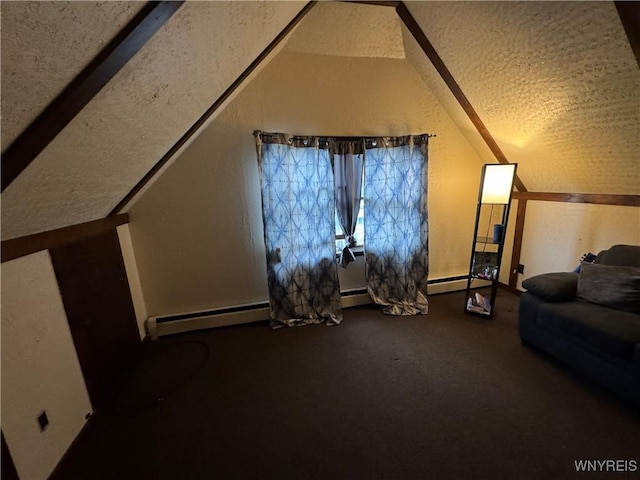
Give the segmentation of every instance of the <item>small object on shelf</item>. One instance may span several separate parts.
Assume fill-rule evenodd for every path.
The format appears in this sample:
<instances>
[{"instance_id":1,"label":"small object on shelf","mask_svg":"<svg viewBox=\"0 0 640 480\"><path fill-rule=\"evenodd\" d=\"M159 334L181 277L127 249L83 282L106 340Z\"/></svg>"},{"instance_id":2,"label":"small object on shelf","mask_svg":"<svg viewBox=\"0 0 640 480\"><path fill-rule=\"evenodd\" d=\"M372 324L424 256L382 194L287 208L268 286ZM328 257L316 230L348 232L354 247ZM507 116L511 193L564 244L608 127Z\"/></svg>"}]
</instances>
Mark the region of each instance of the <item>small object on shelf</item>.
<instances>
[{"instance_id":1,"label":"small object on shelf","mask_svg":"<svg viewBox=\"0 0 640 480\"><path fill-rule=\"evenodd\" d=\"M475 251L473 257L472 275L476 278L486 280L497 280L497 272L496 267L498 263L498 256L497 252L489 252Z\"/></svg>"},{"instance_id":2,"label":"small object on shelf","mask_svg":"<svg viewBox=\"0 0 640 480\"><path fill-rule=\"evenodd\" d=\"M470 311L487 315L489 315L491 311L491 306L489 301L485 297L480 294L476 292L468 298L467 305L467 310Z\"/></svg>"},{"instance_id":3,"label":"small object on shelf","mask_svg":"<svg viewBox=\"0 0 640 480\"><path fill-rule=\"evenodd\" d=\"M500 224L496 224L494 225L493 236L493 243L497 244L502 242L503 237L504 233L504 225Z\"/></svg>"}]
</instances>

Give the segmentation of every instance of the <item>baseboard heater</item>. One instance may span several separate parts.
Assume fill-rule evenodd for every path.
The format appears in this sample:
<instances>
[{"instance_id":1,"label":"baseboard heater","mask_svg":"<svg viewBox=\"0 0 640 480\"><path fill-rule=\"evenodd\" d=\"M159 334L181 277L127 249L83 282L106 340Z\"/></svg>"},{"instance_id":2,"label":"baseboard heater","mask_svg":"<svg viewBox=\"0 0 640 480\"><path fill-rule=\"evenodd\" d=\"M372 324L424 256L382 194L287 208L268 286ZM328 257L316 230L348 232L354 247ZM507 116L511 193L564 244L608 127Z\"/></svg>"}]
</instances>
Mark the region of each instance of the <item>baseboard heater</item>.
<instances>
[{"instance_id":1,"label":"baseboard heater","mask_svg":"<svg viewBox=\"0 0 640 480\"><path fill-rule=\"evenodd\" d=\"M157 316L149 317L146 321L147 336L154 340L162 336L218 327L265 321L269 318L269 306L268 302L253 303L215 309L163 316ZM456 276L429 280L428 294L434 294L448 292L465 289L467 276ZM346 308L373 303L365 288L349 290L341 292L342 307Z\"/></svg>"}]
</instances>

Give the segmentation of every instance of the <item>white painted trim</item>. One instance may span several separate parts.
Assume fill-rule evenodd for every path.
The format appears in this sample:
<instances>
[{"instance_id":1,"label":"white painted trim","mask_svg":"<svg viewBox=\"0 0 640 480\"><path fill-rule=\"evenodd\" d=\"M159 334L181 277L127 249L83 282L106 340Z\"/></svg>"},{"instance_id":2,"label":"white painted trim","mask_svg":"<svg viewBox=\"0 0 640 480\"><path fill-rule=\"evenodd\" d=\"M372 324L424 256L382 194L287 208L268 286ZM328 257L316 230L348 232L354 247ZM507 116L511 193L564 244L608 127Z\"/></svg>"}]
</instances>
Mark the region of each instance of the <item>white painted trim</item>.
<instances>
[{"instance_id":1,"label":"white painted trim","mask_svg":"<svg viewBox=\"0 0 640 480\"><path fill-rule=\"evenodd\" d=\"M251 304L239 305L231 307L221 308L221 314L210 310L189 312L164 316L156 316L148 318L146 322L146 332L153 341L162 336L198 330L242 324L269 320L269 307L261 306L264 302ZM367 292L350 294L350 292L360 292L362 289L341 292L341 299L342 307L346 308L373 303ZM456 280L433 283L428 286L428 294L436 294L464 290L466 286L466 279ZM178 320L162 321L163 317L183 316L183 315L192 317ZM231 312L225 311L231 308L244 308L252 306L256 307L239 311Z\"/></svg>"},{"instance_id":2,"label":"white painted trim","mask_svg":"<svg viewBox=\"0 0 640 480\"><path fill-rule=\"evenodd\" d=\"M197 330L249 323L260 321L266 321L269 317L269 307L258 307L254 309L235 312L217 313L213 312L209 315L197 316L197 313L193 313L193 317L179 320L162 322L158 323L158 317L150 317L146 324L148 333L152 340L161 336L187 332Z\"/></svg>"},{"instance_id":3,"label":"white painted trim","mask_svg":"<svg viewBox=\"0 0 640 480\"><path fill-rule=\"evenodd\" d=\"M117 231L129 287L134 308L140 339L142 340L145 335L145 329L144 324L147 317L147 311L136 261L128 224L124 224L117 227Z\"/></svg>"},{"instance_id":4,"label":"white painted trim","mask_svg":"<svg viewBox=\"0 0 640 480\"><path fill-rule=\"evenodd\" d=\"M360 305L364 305L374 303L368 293L353 294L351 295L346 292L342 292L341 302L342 308L347 308Z\"/></svg>"},{"instance_id":5,"label":"white painted trim","mask_svg":"<svg viewBox=\"0 0 640 480\"><path fill-rule=\"evenodd\" d=\"M467 279L465 279L446 281L435 283L429 283L427 291L429 295L465 290L466 286Z\"/></svg>"}]
</instances>

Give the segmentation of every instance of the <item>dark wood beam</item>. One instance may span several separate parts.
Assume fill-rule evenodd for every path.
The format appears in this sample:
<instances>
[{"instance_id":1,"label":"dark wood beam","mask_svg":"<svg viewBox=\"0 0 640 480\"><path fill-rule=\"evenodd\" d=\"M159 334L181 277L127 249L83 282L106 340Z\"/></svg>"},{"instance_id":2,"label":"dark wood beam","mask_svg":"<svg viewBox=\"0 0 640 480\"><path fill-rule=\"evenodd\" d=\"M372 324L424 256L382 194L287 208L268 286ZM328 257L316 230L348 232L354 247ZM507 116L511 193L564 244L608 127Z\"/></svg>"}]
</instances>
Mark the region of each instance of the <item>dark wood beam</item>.
<instances>
[{"instance_id":1,"label":"dark wood beam","mask_svg":"<svg viewBox=\"0 0 640 480\"><path fill-rule=\"evenodd\" d=\"M619 16L625 31L639 67L640 67L640 2L636 1L614 1Z\"/></svg>"},{"instance_id":2,"label":"dark wood beam","mask_svg":"<svg viewBox=\"0 0 640 480\"><path fill-rule=\"evenodd\" d=\"M97 235L59 248L52 248L49 252L71 335L93 411L98 414L114 405L109 400L115 394L137 364L141 346L135 312L118 234L114 228Z\"/></svg>"},{"instance_id":3,"label":"dark wood beam","mask_svg":"<svg viewBox=\"0 0 640 480\"><path fill-rule=\"evenodd\" d=\"M118 226L129 222L129 218L128 214L123 214L109 218L102 219L44 232L2 241L1 244L1 263L44 250L55 248L59 248L92 237L96 236L113 229Z\"/></svg>"},{"instance_id":4,"label":"dark wood beam","mask_svg":"<svg viewBox=\"0 0 640 480\"><path fill-rule=\"evenodd\" d=\"M640 207L640 195L599 194L581 193L564 193L542 192L514 192L512 198L520 200L548 201L559 202L582 203L612 205Z\"/></svg>"},{"instance_id":5,"label":"dark wood beam","mask_svg":"<svg viewBox=\"0 0 640 480\"><path fill-rule=\"evenodd\" d=\"M399 16L438 72L485 142L500 164L501 163L510 163L473 107L435 49L426 36L404 3L400 2L396 9L396 11ZM528 191L518 176L515 177L515 187L520 191Z\"/></svg>"},{"instance_id":6,"label":"dark wood beam","mask_svg":"<svg viewBox=\"0 0 640 480\"><path fill-rule=\"evenodd\" d=\"M275 38L223 93L169 150L147 173L134 187L115 207L109 214L110 217L118 214L133 198L158 172L202 126L240 86L249 75L255 70L286 36L304 17L308 12L317 2L315 1L310 1L302 9L285 27Z\"/></svg>"},{"instance_id":7,"label":"dark wood beam","mask_svg":"<svg viewBox=\"0 0 640 480\"><path fill-rule=\"evenodd\" d=\"M520 262L522 246L524 226L525 220L527 200L518 200L514 238L509 276L509 287L516 289L518 277L518 271Z\"/></svg>"},{"instance_id":8,"label":"dark wood beam","mask_svg":"<svg viewBox=\"0 0 640 480\"><path fill-rule=\"evenodd\" d=\"M371 5L376 6L380 6L391 7L395 8L402 2L398 1L376 1L372 0L368 1L356 0L340 0L346 3L351 3Z\"/></svg>"},{"instance_id":9,"label":"dark wood beam","mask_svg":"<svg viewBox=\"0 0 640 480\"><path fill-rule=\"evenodd\" d=\"M19 480L18 474L10 452L8 448L3 432L0 431L1 445L1 451L0 458L3 460L0 462L1 472L0 477L4 480Z\"/></svg>"},{"instance_id":10,"label":"dark wood beam","mask_svg":"<svg viewBox=\"0 0 640 480\"><path fill-rule=\"evenodd\" d=\"M2 167L1 190L2 192L46 147L119 71L147 42L166 22L184 2L180 1L162 1L160 2L148 2L142 9L69 84L45 109L12 143L3 154L1 163Z\"/></svg>"}]
</instances>

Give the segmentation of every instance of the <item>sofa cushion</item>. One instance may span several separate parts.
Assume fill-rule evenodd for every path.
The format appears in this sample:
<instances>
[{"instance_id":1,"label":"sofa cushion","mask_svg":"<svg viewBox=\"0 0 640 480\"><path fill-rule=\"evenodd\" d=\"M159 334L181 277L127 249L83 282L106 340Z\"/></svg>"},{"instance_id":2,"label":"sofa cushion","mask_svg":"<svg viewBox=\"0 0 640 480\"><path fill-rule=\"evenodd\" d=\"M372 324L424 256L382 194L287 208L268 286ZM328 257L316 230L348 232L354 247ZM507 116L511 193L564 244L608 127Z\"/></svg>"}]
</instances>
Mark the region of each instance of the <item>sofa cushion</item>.
<instances>
[{"instance_id":1,"label":"sofa cushion","mask_svg":"<svg viewBox=\"0 0 640 480\"><path fill-rule=\"evenodd\" d=\"M540 306L538 318L538 323L548 329L562 334L566 337L573 338L591 346L596 351L602 351L627 360L632 358L637 346L640 342L640 316L635 314L613 310L609 308L578 300L560 303L547 303Z\"/></svg>"},{"instance_id":2,"label":"sofa cushion","mask_svg":"<svg viewBox=\"0 0 640 480\"><path fill-rule=\"evenodd\" d=\"M640 246L630 245L615 245L606 250L599 252L595 263L607 265L630 266L640 267Z\"/></svg>"},{"instance_id":3,"label":"sofa cushion","mask_svg":"<svg viewBox=\"0 0 640 480\"><path fill-rule=\"evenodd\" d=\"M578 280L577 293L578 298L589 302L623 311L640 314L640 267L619 266L592 264L584 264L581 269Z\"/></svg>"},{"instance_id":4,"label":"sofa cushion","mask_svg":"<svg viewBox=\"0 0 640 480\"><path fill-rule=\"evenodd\" d=\"M578 281L578 274L573 272L556 272L554 273L547 273L534 276L527 279L522 282L522 286L531 293L549 302L561 302L575 299Z\"/></svg>"}]
</instances>

